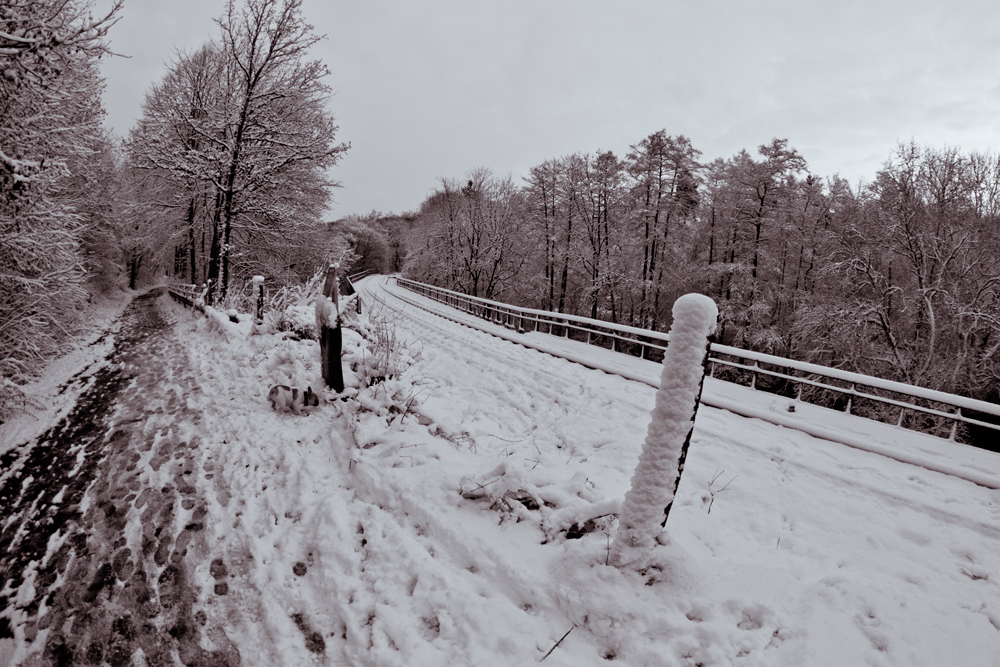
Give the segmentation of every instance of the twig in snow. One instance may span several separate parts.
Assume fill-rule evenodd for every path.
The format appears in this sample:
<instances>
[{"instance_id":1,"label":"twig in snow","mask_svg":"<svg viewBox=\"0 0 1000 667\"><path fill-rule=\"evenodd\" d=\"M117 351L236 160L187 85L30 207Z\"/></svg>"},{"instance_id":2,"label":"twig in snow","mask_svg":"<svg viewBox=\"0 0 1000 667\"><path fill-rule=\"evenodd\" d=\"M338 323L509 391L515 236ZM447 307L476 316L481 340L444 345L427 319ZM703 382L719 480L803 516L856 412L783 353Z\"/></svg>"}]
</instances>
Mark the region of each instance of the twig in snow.
<instances>
[{"instance_id":1,"label":"twig in snow","mask_svg":"<svg viewBox=\"0 0 1000 667\"><path fill-rule=\"evenodd\" d=\"M490 484L497 482L500 478L498 477L494 479L486 482L480 483L474 488L463 492L460 487L460 494L467 499L476 499L482 496L476 496L472 495L481 490L485 491L485 487ZM482 495L486 495L485 493Z\"/></svg>"},{"instance_id":2,"label":"twig in snow","mask_svg":"<svg viewBox=\"0 0 1000 667\"><path fill-rule=\"evenodd\" d=\"M715 495L726 490L729 486L738 476L738 474L731 479L721 488L717 490L713 490L712 486L725 471L721 471L717 468L716 473L710 481L708 486L708 490L711 498L709 504L707 513L710 514L712 506L714 503Z\"/></svg>"},{"instance_id":3,"label":"twig in snow","mask_svg":"<svg viewBox=\"0 0 1000 667\"><path fill-rule=\"evenodd\" d=\"M534 464L530 470L534 470L540 463L542 455L541 451L537 444L533 436L531 443L535 448L538 455L537 459L535 460Z\"/></svg>"},{"instance_id":4,"label":"twig in snow","mask_svg":"<svg viewBox=\"0 0 1000 667\"><path fill-rule=\"evenodd\" d=\"M576 626L574 624L554 645L539 661L540 662L545 660L562 642L570 633Z\"/></svg>"}]
</instances>

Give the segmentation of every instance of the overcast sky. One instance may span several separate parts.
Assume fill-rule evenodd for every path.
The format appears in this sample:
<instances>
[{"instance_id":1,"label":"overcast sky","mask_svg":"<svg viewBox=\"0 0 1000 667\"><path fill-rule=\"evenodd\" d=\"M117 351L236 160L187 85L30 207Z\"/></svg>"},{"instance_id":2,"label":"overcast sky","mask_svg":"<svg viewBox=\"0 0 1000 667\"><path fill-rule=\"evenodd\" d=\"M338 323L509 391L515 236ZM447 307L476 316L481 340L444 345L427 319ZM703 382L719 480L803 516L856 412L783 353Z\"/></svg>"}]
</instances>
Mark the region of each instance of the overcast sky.
<instances>
[{"instance_id":1,"label":"overcast sky","mask_svg":"<svg viewBox=\"0 0 1000 667\"><path fill-rule=\"evenodd\" d=\"M1000 4L995 1L848 0L839 2L708 0L435 0L304 0L304 15L326 39L313 50L331 69L332 107L340 127L337 139L353 146L333 172L342 185L330 216L416 210L441 176L456 177L479 165L517 180L542 161L576 152L611 150L623 158L630 146L656 130L689 137L705 161L755 148L775 137L788 138L816 174L870 179L899 140L974 150L1000 149ZM126 0L122 18L109 35L113 50L128 57L105 61L107 125L123 137L138 117L145 91L161 77L178 50L192 50L213 37L225 0Z\"/></svg>"}]
</instances>

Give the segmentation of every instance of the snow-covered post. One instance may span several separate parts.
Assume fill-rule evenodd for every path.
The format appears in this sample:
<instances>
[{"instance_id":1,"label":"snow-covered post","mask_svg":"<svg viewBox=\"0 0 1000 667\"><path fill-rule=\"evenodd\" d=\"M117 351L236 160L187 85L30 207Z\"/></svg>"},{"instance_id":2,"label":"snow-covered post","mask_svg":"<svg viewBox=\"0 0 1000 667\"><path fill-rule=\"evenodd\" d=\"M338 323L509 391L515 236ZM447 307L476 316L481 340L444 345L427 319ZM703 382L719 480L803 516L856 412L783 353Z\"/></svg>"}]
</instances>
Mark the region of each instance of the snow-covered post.
<instances>
[{"instance_id":1,"label":"snow-covered post","mask_svg":"<svg viewBox=\"0 0 1000 667\"><path fill-rule=\"evenodd\" d=\"M212 279L207 279L203 286L203 291L201 296L202 300L205 305L212 305L212 296L211 292L212 288Z\"/></svg>"},{"instance_id":2,"label":"snow-covered post","mask_svg":"<svg viewBox=\"0 0 1000 667\"><path fill-rule=\"evenodd\" d=\"M258 275L253 277L252 282L257 293L256 312L255 323L259 325L263 323L264 291L263 285L264 277Z\"/></svg>"},{"instance_id":3,"label":"snow-covered post","mask_svg":"<svg viewBox=\"0 0 1000 667\"><path fill-rule=\"evenodd\" d=\"M642 451L621 509L619 527L611 553L611 562L618 567L631 566L643 569L661 533L678 487L694 425L694 421L704 378L704 362L708 352L709 337L715 330L718 314L717 306L709 297L698 294L688 294L678 298L673 307L673 323L669 332L670 338L664 357L660 383Z\"/></svg>"},{"instance_id":4,"label":"snow-covered post","mask_svg":"<svg viewBox=\"0 0 1000 667\"><path fill-rule=\"evenodd\" d=\"M322 375L328 386L339 393L344 391L344 382L341 362L342 342L341 319L339 309L338 278L337 273L340 266L335 263L330 265L323 288L323 294L316 300L316 308L317 326L320 339ZM330 304L326 297L332 297L336 311L335 321L331 321L330 314Z\"/></svg>"}]
</instances>

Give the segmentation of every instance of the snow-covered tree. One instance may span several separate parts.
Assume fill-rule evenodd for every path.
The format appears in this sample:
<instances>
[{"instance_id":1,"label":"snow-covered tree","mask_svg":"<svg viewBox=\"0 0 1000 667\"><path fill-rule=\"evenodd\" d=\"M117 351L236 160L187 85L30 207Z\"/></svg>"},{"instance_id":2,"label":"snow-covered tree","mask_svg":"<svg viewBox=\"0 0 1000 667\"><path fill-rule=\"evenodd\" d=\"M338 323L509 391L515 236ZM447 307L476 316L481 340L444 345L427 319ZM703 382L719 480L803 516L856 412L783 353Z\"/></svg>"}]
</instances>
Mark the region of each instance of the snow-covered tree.
<instances>
[{"instance_id":1,"label":"snow-covered tree","mask_svg":"<svg viewBox=\"0 0 1000 667\"><path fill-rule=\"evenodd\" d=\"M336 183L326 173L349 147L334 141L337 128L327 106L331 92L325 82L328 71L323 62L307 60L308 49L320 39L302 16L300 0L248 0L243 5L231 0L219 21L221 40L178 58L162 82L148 93L142 119L128 141L132 164L172 184L172 197L152 204L174 221L174 245L183 248L192 277L199 266L224 297L232 278L259 274L281 279L294 267L297 274L308 276L325 258L317 254L323 229L319 223ZM195 252L202 238L203 255Z\"/></svg>"},{"instance_id":2,"label":"snow-covered tree","mask_svg":"<svg viewBox=\"0 0 1000 667\"><path fill-rule=\"evenodd\" d=\"M426 236L424 245L415 248L406 272L452 289L495 300L512 287L512 280L519 274L526 253L523 236L524 199L510 178L495 178L486 168L469 171L465 183L443 178L440 186L423 204L420 213Z\"/></svg>"},{"instance_id":3,"label":"snow-covered tree","mask_svg":"<svg viewBox=\"0 0 1000 667\"><path fill-rule=\"evenodd\" d=\"M85 265L80 251L80 237L91 221L81 212L84 196L70 178L84 164L92 160L102 140L100 128L102 83L97 73L96 59L108 52L104 39L122 3L116 2L104 17L93 18L87 3L70 0L14 0L0 4L0 382L0 418L18 394L15 385L29 379L45 358L54 353L71 328L79 301L84 298Z\"/></svg>"}]
</instances>

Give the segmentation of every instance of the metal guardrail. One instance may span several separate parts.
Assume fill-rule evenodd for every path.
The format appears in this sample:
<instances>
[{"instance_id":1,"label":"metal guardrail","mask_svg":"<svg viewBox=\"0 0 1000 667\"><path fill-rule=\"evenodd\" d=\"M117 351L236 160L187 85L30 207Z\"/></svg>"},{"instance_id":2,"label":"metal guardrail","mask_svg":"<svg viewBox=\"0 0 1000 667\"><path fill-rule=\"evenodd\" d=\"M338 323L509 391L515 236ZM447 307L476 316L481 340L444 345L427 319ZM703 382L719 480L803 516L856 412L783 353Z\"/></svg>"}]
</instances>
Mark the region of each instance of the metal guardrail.
<instances>
[{"instance_id":1,"label":"metal guardrail","mask_svg":"<svg viewBox=\"0 0 1000 667\"><path fill-rule=\"evenodd\" d=\"M1000 405L916 386L713 343L709 359L711 377L780 395L799 401L837 408L847 413L954 440L958 434L959 425L974 426L994 430L1000 438L1000 423L991 423L983 418L995 417L1000 422ZM645 359L661 357L669 342L669 334L561 313L520 307L472 296L398 277L397 284L436 301L518 332L535 331L570 338Z\"/></svg>"}]
</instances>

